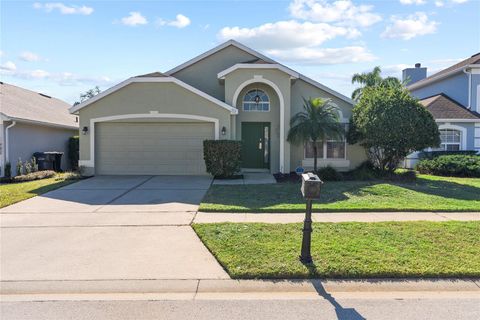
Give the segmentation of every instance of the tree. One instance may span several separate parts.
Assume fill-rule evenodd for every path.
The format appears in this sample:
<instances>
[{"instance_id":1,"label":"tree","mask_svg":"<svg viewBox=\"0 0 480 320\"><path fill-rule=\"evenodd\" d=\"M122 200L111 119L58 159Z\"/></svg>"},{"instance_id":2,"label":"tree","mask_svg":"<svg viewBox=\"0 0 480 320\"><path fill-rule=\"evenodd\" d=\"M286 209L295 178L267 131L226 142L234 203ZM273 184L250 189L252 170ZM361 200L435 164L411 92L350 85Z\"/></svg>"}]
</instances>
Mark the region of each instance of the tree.
<instances>
[{"instance_id":1,"label":"tree","mask_svg":"<svg viewBox=\"0 0 480 320\"><path fill-rule=\"evenodd\" d=\"M76 101L73 105L77 105L93 97L101 92L101 91L98 86L93 87L95 88L90 89L85 92L80 94L80 101Z\"/></svg>"},{"instance_id":2,"label":"tree","mask_svg":"<svg viewBox=\"0 0 480 320\"><path fill-rule=\"evenodd\" d=\"M352 100L359 101L365 88L370 87L384 86L389 87L399 87L403 85L403 84L399 79L395 77L391 77L383 78L381 76L381 68L377 65L371 72L363 73L355 73L352 77L352 84L360 84L360 87L356 89L352 92Z\"/></svg>"},{"instance_id":3,"label":"tree","mask_svg":"<svg viewBox=\"0 0 480 320\"><path fill-rule=\"evenodd\" d=\"M436 147L440 144L439 131L434 119L430 112L425 108L403 87L376 86L364 88L360 101L353 109L350 129L347 139L349 143L359 143L366 148L367 155L374 166L384 172L393 172L397 167L400 161L412 152L420 151L428 147Z\"/></svg>"},{"instance_id":4,"label":"tree","mask_svg":"<svg viewBox=\"0 0 480 320\"><path fill-rule=\"evenodd\" d=\"M329 138L336 138L342 136L344 133L344 127L340 124L337 107L331 104L331 100L325 100L320 98L308 99L308 100L304 98L303 110L292 117L290 121L290 127L287 138L288 141L294 144L304 143L310 140L313 144L314 160L314 171L317 171L317 142Z\"/></svg>"}]
</instances>

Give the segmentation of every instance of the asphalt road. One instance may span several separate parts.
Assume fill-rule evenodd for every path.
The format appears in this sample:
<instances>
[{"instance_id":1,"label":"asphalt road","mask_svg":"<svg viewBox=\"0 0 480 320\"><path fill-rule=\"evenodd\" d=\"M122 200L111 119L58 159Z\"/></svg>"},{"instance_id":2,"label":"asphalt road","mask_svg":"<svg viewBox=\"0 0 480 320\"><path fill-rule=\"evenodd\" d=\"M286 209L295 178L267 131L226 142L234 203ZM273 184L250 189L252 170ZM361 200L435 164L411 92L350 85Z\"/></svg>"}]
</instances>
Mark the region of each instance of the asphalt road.
<instances>
[{"instance_id":1,"label":"asphalt road","mask_svg":"<svg viewBox=\"0 0 480 320\"><path fill-rule=\"evenodd\" d=\"M466 296L460 298L449 295L429 298L343 298L330 301L324 299L308 300L237 300L194 300L152 301L56 301L34 302L2 302L0 318L4 320L13 320L46 319L50 320L85 319L145 320L192 319L200 320L205 319L211 320L220 319L236 320L255 319L320 319L324 320L333 319L349 320L372 319L402 320L407 319L433 319L438 320L465 319L480 319L480 299Z\"/></svg>"}]
</instances>

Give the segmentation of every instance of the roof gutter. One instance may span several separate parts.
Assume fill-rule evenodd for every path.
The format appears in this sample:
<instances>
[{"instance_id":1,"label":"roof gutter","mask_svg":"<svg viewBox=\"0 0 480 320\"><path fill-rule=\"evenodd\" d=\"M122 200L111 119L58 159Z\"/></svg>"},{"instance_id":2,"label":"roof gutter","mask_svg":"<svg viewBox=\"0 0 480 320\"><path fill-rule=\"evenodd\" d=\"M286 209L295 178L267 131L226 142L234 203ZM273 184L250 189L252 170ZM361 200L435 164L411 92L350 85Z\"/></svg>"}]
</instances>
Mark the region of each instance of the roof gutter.
<instances>
[{"instance_id":1,"label":"roof gutter","mask_svg":"<svg viewBox=\"0 0 480 320\"><path fill-rule=\"evenodd\" d=\"M6 127L5 134L5 163L6 163L10 162L9 155L9 129L13 128L16 124L16 121L13 121L10 125Z\"/></svg>"},{"instance_id":2,"label":"roof gutter","mask_svg":"<svg viewBox=\"0 0 480 320\"><path fill-rule=\"evenodd\" d=\"M467 109L471 110L471 89L472 77L472 73L468 71L467 72L468 66L464 68L463 67L463 72L468 75L468 102Z\"/></svg>"}]
</instances>

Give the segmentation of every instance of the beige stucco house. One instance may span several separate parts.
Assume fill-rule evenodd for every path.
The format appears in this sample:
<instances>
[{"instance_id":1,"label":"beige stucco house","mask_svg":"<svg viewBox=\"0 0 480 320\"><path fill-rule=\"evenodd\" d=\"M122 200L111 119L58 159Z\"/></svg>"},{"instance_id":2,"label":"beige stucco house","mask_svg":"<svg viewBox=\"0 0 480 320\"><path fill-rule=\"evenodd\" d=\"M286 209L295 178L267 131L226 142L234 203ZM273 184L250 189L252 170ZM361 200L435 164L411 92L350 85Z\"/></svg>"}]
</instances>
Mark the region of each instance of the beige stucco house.
<instances>
[{"instance_id":1,"label":"beige stucco house","mask_svg":"<svg viewBox=\"0 0 480 320\"><path fill-rule=\"evenodd\" d=\"M297 72L235 41L230 40L164 73L159 72L133 77L70 109L72 113L80 115L80 164L87 174L206 174L203 156L203 139L231 139L243 141L243 168L251 170L267 170L271 172L289 172L300 166L307 169L313 167L312 144L293 146L286 141L291 117L302 109L303 98L318 97L330 99L337 105L342 123L348 123L353 103L350 99ZM357 145L348 145L344 139L321 142L320 166L330 165L340 170L347 170L355 167L365 159L364 149Z\"/></svg>"}]
</instances>

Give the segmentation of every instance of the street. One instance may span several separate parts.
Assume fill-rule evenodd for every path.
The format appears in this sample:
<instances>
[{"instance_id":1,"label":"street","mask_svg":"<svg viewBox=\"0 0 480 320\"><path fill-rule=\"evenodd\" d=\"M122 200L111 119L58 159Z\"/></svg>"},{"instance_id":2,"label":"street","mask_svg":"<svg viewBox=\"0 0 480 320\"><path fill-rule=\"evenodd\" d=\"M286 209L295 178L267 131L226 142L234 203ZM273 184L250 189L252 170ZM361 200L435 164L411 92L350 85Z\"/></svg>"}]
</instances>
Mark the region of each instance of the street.
<instances>
[{"instance_id":1,"label":"street","mask_svg":"<svg viewBox=\"0 0 480 320\"><path fill-rule=\"evenodd\" d=\"M480 319L480 300L478 296L460 295L455 293L443 294L432 293L430 298L424 294L417 296L403 295L396 297L386 294L386 298L378 297L354 297L350 294L334 301L323 299L265 299L197 300L190 300L134 301L130 300L122 301L117 300L105 301L55 301L33 302L3 302L1 306L1 320L60 319L113 319L120 320L133 319L137 320L162 319L210 319L227 319L231 320L242 319L338 319L346 320L373 319L433 319L437 320L458 319Z\"/></svg>"}]
</instances>

